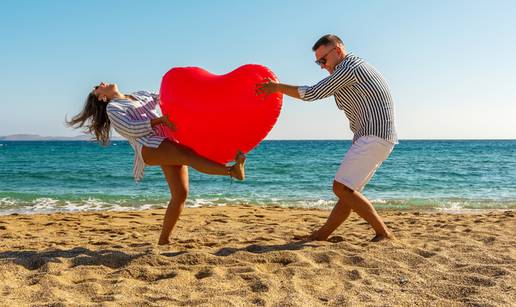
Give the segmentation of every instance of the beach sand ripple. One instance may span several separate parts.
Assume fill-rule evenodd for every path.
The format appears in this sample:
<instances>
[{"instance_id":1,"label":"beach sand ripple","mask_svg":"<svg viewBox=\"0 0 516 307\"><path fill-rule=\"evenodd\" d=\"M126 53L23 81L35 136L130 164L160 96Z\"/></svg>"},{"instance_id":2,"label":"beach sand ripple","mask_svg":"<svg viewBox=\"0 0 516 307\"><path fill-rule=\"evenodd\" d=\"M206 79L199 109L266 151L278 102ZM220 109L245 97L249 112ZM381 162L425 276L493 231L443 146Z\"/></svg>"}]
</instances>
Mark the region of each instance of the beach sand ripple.
<instances>
[{"instance_id":1,"label":"beach sand ripple","mask_svg":"<svg viewBox=\"0 0 516 307\"><path fill-rule=\"evenodd\" d=\"M472 213L448 213L432 211L381 211L381 215L397 237L397 241L368 242L374 236L370 227L354 214L327 242L299 242L292 237L306 234L324 222L329 211L273 207L228 206L226 207L186 208L173 234L171 246L156 246L165 210L153 210L129 212L90 212L0 216L0 277L1 305L68 305L89 304L103 306L134 305L156 306L169 305L189 306L194 305L227 306L340 306L353 305L452 306L475 305L508 306L516 302L516 225L513 211L484 211Z\"/></svg>"}]
</instances>

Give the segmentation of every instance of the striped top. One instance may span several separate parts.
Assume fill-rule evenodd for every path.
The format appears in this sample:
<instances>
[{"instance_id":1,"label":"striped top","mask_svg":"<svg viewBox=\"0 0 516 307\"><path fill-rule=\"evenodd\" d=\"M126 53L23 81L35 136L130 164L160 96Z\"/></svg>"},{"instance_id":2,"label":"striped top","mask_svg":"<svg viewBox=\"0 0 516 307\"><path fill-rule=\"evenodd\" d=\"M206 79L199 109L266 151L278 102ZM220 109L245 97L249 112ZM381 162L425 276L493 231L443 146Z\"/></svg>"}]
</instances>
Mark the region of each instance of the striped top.
<instances>
[{"instance_id":1,"label":"striped top","mask_svg":"<svg viewBox=\"0 0 516 307\"><path fill-rule=\"evenodd\" d=\"M313 86L302 86L298 89L301 99L308 101L312 101L328 97L332 95L334 96L338 108L344 111L350 122L350 128L354 134L353 142L363 136L374 135L386 140L394 144L398 143L394 120L394 111L393 102L388 84L381 74L371 65L364 60L350 53L335 67L335 71L329 76Z\"/></svg>"},{"instance_id":2,"label":"striped top","mask_svg":"<svg viewBox=\"0 0 516 307\"><path fill-rule=\"evenodd\" d=\"M107 113L112 126L119 134L128 140L135 152L133 170L133 174L136 181L140 181L143 177L145 164L142 157L141 152L142 146L156 148L166 139L163 125L158 125L151 127L151 119L159 118L159 114L155 110L159 100L158 94L145 91L141 91L130 94L135 97L136 101L128 99L114 99L109 102L107 106Z\"/></svg>"}]
</instances>

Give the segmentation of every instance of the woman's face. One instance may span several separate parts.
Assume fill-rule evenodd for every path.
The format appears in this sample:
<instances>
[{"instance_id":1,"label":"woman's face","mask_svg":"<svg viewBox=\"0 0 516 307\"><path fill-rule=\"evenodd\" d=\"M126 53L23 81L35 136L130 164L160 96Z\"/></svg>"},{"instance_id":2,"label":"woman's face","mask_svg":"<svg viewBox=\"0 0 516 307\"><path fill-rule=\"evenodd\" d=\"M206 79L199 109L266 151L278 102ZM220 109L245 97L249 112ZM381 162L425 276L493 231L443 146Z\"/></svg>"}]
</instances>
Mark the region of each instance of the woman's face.
<instances>
[{"instance_id":1,"label":"woman's face","mask_svg":"<svg viewBox=\"0 0 516 307\"><path fill-rule=\"evenodd\" d=\"M97 86L95 87L93 92L97 97L100 100L106 102L110 101L118 92L118 89L116 84L111 84L102 82Z\"/></svg>"}]
</instances>

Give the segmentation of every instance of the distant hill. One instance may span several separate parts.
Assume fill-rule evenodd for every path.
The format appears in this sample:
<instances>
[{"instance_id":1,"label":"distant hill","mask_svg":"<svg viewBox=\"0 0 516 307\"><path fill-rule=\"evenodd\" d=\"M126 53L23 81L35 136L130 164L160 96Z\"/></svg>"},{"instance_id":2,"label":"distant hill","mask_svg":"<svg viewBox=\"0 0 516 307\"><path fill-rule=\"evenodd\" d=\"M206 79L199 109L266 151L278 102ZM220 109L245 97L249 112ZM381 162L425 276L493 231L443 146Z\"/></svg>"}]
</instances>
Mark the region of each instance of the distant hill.
<instances>
[{"instance_id":1,"label":"distant hill","mask_svg":"<svg viewBox=\"0 0 516 307\"><path fill-rule=\"evenodd\" d=\"M43 136L32 134L12 134L14 135L0 136L0 140L7 141L87 141L91 140L91 136L86 134L71 137L63 136ZM111 140L123 140L122 138L115 136Z\"/></svg>"}]
</instances>

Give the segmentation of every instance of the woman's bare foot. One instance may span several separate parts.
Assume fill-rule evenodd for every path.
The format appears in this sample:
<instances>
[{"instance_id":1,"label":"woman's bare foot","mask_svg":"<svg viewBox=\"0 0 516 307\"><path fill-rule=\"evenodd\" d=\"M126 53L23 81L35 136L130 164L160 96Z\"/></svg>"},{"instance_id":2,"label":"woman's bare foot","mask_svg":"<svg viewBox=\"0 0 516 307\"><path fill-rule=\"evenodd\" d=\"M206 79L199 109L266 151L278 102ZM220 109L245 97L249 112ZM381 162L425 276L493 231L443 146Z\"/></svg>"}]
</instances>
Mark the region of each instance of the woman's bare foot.
<instances>
[{"instance_id":1,"label":"woman's bare foot","mask_svg":"<svg viewBox=\"0 0 516 307\"><path fill-rule=\"evenodd\" d=\"M167 245L171 243L169 239L167 238L161 238L161 236L158 242L158 245Z\"/></svg>"},{"instance_id":2,"label":"woman's bare foot","mask_svg":"<svg viewBox=\"0 0 516 307\"><path fill-rule=\"evenodd\" d=\"M371 242L379 242L385 240L394 240L396 239L394 235L391 233L389 232L385 234L377 234L373 239L372 237Z\"/></svg>"},{"instance_id":3,"label":"woman's bare foot","mask_svg":"<svg viewBox=\"0 0 516 307\"><path fill-rule=\"evenodd\" d=\"M240 151L236 154L235 160L235 164L230 167L230 176L239 180L244 180L245 178L245 163L246 157L244 153Z\"/></svg>"}]
</instances>

